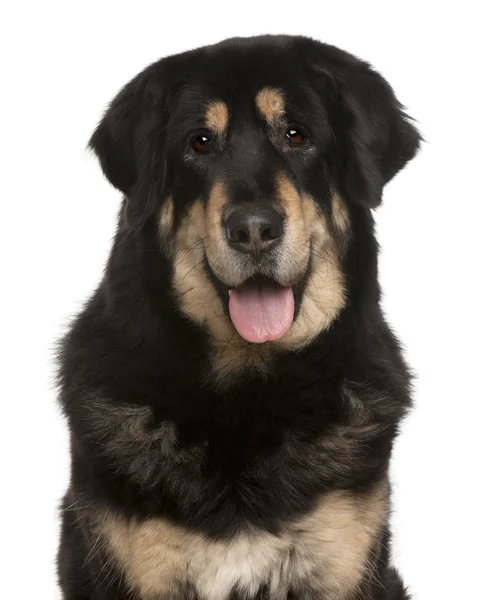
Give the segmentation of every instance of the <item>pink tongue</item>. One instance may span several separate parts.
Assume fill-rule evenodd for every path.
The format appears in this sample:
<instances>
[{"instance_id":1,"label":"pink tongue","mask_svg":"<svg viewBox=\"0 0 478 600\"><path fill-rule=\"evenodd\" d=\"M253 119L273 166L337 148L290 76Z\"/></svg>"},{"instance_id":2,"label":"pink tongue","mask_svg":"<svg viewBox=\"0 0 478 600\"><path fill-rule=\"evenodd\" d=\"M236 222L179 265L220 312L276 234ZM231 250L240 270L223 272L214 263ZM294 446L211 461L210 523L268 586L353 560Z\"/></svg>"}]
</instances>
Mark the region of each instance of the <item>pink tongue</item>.
<instances>
[{"instance_id":1,"label":"pink tongue","mask_svg":"<svg viewBox=\"0 0 478 600\"><path fill-rule=\"evenodd\" d=\"M294 314L294 299L291 287L262 286L258 287L250 285L246 285L230 291L229 309L232 321L239 334L248 341L254 343L260 343L277 340L284 336L292 325Z\"/></svg>"}]
</instances>

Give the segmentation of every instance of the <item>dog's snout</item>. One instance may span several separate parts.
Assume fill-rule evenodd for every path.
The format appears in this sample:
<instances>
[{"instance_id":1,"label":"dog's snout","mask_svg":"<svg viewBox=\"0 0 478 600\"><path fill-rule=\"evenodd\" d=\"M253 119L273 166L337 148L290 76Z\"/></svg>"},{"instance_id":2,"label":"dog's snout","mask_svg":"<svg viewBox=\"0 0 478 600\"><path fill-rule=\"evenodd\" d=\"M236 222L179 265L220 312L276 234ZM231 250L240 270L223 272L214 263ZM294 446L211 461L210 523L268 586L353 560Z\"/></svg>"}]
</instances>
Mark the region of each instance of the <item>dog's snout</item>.
<instances>
[{"instance_id":1,"label":"dog's snout","mask_svg":"<svg viewBox=\"0 0 478 600\"><path fill-rule=\"evenodd\" d=\"M243 252L248 253L258 258L277 244L280 240L283 234L283 218L276 210L269 208L249 208L235 210L226 220L226 232L228 241L231 247Z\"/></svg>"}]
</instances>

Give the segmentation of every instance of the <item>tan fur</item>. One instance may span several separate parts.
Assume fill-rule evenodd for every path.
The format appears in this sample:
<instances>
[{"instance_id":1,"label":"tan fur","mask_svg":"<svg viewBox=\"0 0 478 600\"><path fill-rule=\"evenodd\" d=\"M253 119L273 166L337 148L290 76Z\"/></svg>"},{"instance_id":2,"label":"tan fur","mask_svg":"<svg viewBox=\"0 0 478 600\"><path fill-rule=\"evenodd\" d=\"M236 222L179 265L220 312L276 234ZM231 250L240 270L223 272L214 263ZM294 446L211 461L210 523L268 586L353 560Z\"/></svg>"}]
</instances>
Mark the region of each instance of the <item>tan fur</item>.
<instances>
[{"instance_id":1,"label":"tan fur","mask_svg":"<svg viewBox=\"0 0 478 600\"><path fill-rule=\"evenodd\" d=\"M208 328L214 340L228 340L230 335L229 331L232 326L224 312L221 302L214 287L206 276L205 265L205 246L207 233L206 224L206 213L202 203L198 200L191 208L188 214L183 220L176 237L176 246L173 283L181 310L194 321Z\"/></svg>"},{"instance_id":2,"label":"tan fur","mask_svg":"<svg viewBox=\"0 0 478 600\"><path fill-rule=\"evenodd\" d=\"M299 558L297 562L305 577L310 576L316 581L317 589L329 600L348 597L356 588L366 573L368 554L375 545L388 513L388 487L382 482L367 494L357 495L341 491L333 491L328 494L313 513L305 517L300 527L298 550Z\"/></svg>"},{"instance_id":3,"label":"tan fur","mask_svg":"<svg viewBox=\"0 0 478 600\"><path fill-rule=\"evenodd\" d=\"M271 125L285 115L285 100L283 92L279 88L266 87L259 91L256 97L256 105L259 112L264 119Z\"/></svg>"},{"instance_id":4,"label":"tan fur","mask_svg":"<svg viewBox=\"0 0 478 600\"><path fill-rule=\"evenodd\" d=\"M215 100L210 103L207 109L205 117L206 126L215 133L223 135L226 132L229 120L229 113L227 105L222 100Z\"/></svg>"},{"instance_id":5,"label":"tan fur","mask_svg":"<svg viewBox=\"0 0 478 600\"><path fill-rule=\"evenodd\" d=\"M285 336L275 342L277 346L288 349L298 349L306 345L330 325L345 305L346 299L346 291L336 245L328 229L326 219L320 212L315 202L308 196L300 197L292 183L284 176L280 176L278 184L281 203L288 217L284 243L284 260L290 260L294 256L294 265L303 264L305 270L309 257L309 252L312 253L310 274L304 292L300 311L292 326Z\"/></svg>"},{"instance_id":6,"label":"tan fur","mask_svg":"<svg viewBox=\"0 0 478 600\"><path fill-rule=\"evenodd\" d=\"M166 237L170 236L172 232L174 223L174 202L171 196L167 198L167 199L162 207L160 212L159 223L159 227L160 235Z\"/></svg>"},{"instance_id":7,"label":"tan fur","mask_svg":"<svg viewBox=\"0 0 478 600\"><path fill-rule=\"evenodd\" d=\"M208 261L212 268L223 281L234 280L234 273L230 272L234 270L233 252L227 243L224 233L223 220L225 217L225 209L228 202L225 189L222 182L217 182L212 188L204 218L207 235L205 243L205 249Z\"/></svg>"},{"instance_id":8,"label":"tan fur","mask_svg":"<svg viewBox=\"0 0 478 600\"><path fill-rule=\"evenodd\" d=\"M197 533L189 532L162 519L152 519L141 522L122 518L109 511L103 511L98 519L96 528L110 554L125 573L126 579L132 589L139 593L141 600L152 600L161 595L173 595L180 585L189 582L204 600L224 600L235 586L251 596L257 593L261 584L269 583L274 597L285 600L288 590L299 589L302 582L307 581L318 595L329 600L337 600L348 597L366 574L368 553L376 542L387 513L387 487L382 483L367 494L357 495L341 491L330 492L322 498L316 509L296 523L286 525L282 532L276 535L260 530L244 531L231 540L217 541Z\"/></svg>"},{"instance_id":9,"label":"tan fur","mask_svg":"<svg viewBox=\"0 0 478 600\"><path fill-rule=\"evenodd\" d=\"M349 215L348 210L344 201L336 192L333 196L331 201L332 205L332 220L335 228L340 234L345 235L349 232L350 226L350 219Z\"/></svg>"},{"instance_id":10,"label":"tan fur","mask_svg":"<svg viewBox=\"0 0 478 600\"><path fill-rule=\"evenodd\" d=\"M106 511L98 525L98 530L105 541L108 549L119 565L120 569L124 570L127 582L131 588L139 593L141 600L147 600L172 593L177 582L185 579L185 549L188 545L188 535L180 529L169 524L163 520L148 521L141 523L120 518L111 512Z\"/></svg>"}]
</instances>

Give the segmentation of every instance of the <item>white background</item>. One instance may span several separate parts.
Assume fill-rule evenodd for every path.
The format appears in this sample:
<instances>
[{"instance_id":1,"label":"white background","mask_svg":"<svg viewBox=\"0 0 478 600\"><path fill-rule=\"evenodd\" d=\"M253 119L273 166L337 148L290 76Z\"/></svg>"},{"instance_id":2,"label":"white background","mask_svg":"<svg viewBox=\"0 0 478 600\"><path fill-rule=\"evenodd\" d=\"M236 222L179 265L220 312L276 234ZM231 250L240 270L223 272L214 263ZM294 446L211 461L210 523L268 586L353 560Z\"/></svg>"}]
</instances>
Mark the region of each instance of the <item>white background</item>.
<instances>
[{"instance_id":1,"label":"white background","mask_svg":"<svg viewBox=\"0 0 478 600\"><path fill-rule=\"evenodd\" d=\"M1 497L2 596L7 600L59 599L53 567L58 535L57 506L68 480L68 446L66 430L55 404L52 355L55 339L98 281L108 251L120 198L101 175L98 165L84 147L104 107L122 85L146 65L162 56L232 36L265 33L303 33L339 46L372 62L389 80L428 140L419 157L386 188L384 206L376 213L382 250L380 266L385 311L406 347L407 355L416 373L415 408L393 453L395 562L418 600L476 598L477 476L476 428L478 423L476 373L477 305L476 284L477 150L476 35L471 2L298 2L174 2L45 2L12 2L0 14L1 191L0 228L1 291Z\"/></svg>"}]
</instances>

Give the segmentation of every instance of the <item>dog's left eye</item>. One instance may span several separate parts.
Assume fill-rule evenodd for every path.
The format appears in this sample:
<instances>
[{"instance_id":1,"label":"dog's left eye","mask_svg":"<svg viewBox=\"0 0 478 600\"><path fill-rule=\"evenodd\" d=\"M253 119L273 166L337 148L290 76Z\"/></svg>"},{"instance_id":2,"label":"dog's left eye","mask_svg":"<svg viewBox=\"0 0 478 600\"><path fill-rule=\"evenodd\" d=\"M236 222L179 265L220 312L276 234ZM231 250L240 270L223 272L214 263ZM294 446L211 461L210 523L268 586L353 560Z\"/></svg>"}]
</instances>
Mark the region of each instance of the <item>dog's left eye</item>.
<instances>
[{"instance_id":1,"label":"dog's left eye","mask_svg":"<svg viewBox=\"0 0 478 600\"><path fill-rule=\"evenodd\" d=\"M296 127L292 126L287 129L285 136L287 141L291 145L298 146L304 143L306 139L306 135Z\"/></svg>"},{"instance_id":2,"label":"dog's left eye","mask_svg":"<svg viewBox=\"0 0 478 600\"><path fill-rule=\"evenodd\" d=\"M211 138L205 135L200 135L192 140L192 148L197 152L201 153L205 153L209 152L211 148L212 142Z\"/></svg>"}]
</instances>

